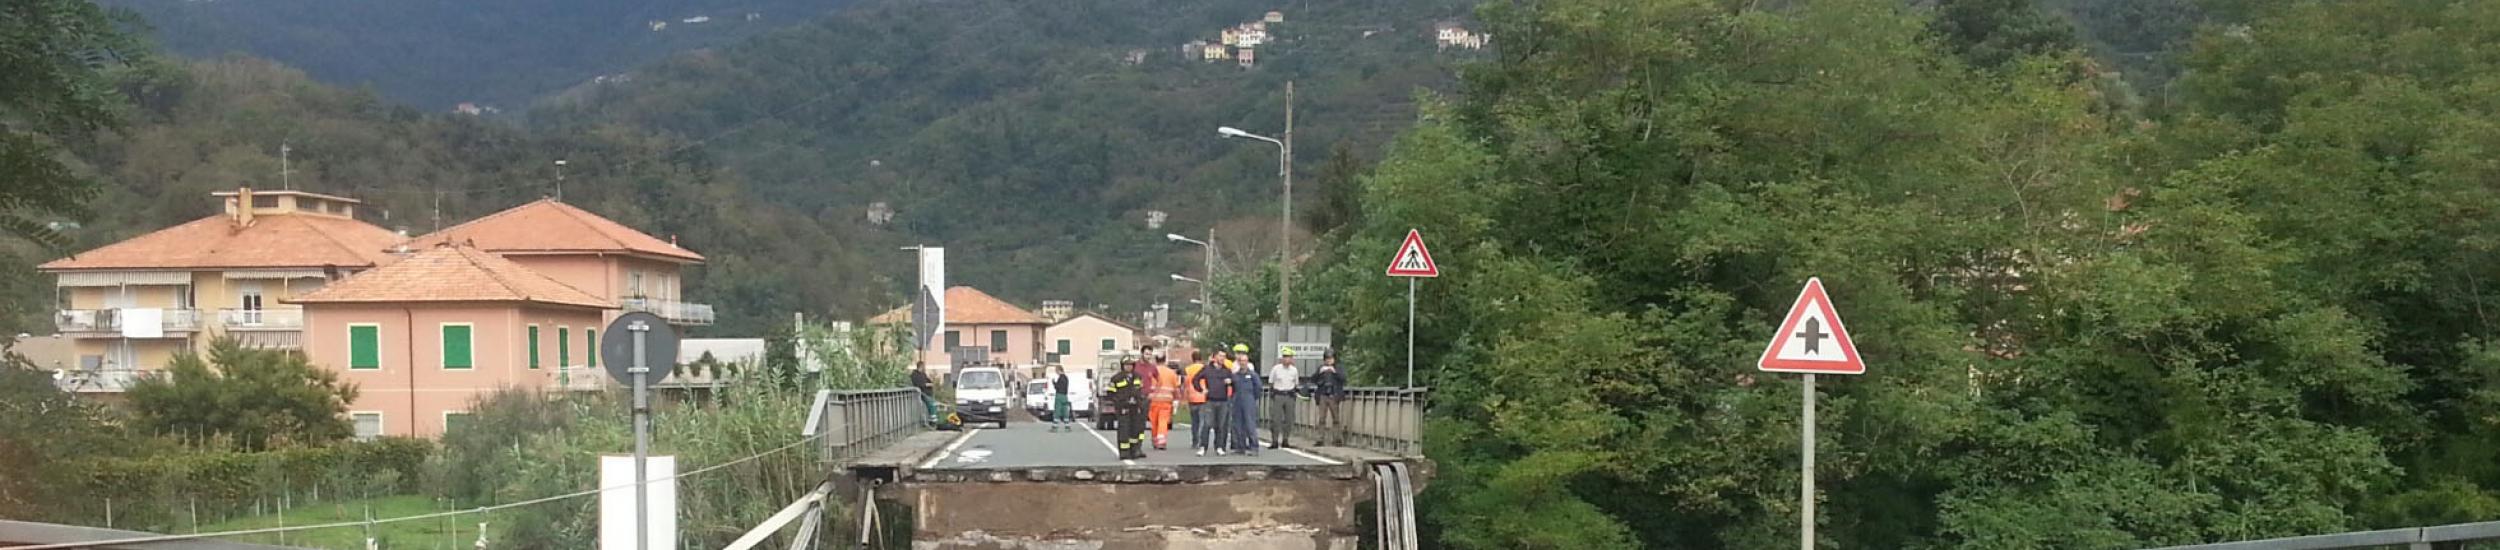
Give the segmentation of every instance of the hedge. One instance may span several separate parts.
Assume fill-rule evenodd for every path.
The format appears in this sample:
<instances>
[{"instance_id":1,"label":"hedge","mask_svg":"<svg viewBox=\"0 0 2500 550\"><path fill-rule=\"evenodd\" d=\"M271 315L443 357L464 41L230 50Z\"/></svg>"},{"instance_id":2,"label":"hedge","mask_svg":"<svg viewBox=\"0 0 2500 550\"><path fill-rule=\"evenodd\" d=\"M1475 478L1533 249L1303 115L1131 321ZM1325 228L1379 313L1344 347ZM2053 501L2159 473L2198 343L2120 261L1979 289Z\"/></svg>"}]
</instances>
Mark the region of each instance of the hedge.
<instances>
[{"instance_id":1,"label":"hedge","mask_svg":"<svg viewBox=\"0 0 2500 550\"><path fill-rule=\"evenodd\" d=\"M421 439L385 438L372 441L256 452L192 451L132 459L110 458L93 463L84 485L92 498L76 504L85 508L81 516L103 518L109 501L113 526L166 531L190 526L194 509L202 524L254 512L256 505L272 507L282 501L297 506L338 499L415 492L424 463L434 450L434 443Z\"/></svg>"}]
</instances>

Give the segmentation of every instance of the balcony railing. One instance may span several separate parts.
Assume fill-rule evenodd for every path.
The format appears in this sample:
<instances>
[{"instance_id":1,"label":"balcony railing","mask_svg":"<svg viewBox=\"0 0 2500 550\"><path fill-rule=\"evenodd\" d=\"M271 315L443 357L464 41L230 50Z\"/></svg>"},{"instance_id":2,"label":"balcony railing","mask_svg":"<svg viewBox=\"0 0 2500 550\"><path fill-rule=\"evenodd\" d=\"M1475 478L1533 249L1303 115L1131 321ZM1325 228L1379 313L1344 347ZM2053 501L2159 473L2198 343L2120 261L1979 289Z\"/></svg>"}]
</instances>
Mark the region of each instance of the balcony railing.
<instances>
[{"instance_id":1,"label":"balcony railing","mask_svg":"<svg viewBox=\"0 0 2500 550\"><path fill-rule=\"evenodd\" d=\"M125 333L125 319L128 309L83 309L79 310L59 310L56 315L56 327L62 333ZM164 332L187 332L199 330L199 310L187 309L157 309L160 313L159 328Z\"/></svg>"},{"instance_id":2,"label":"balcony railing","mask_svg":"<svg viewBox=\"0 0 2500 550\"><path fill-rule=\"evenodd\" d=\"M715 314L711 305L650 298L627 298L621 301L624 310L630 312L646 312L651 313L673 324L688 325L712 325L715 319Z\"/></svg>"},{"instance_id":3,"label":"balcony railing","mask_svg":"<svg viewBox=\"0 0 2500 550\"><path fill-rule=\"evenodd\" d=\"M245 331L301 331L304 325L304 317L302 308L276 308L274 309L223 309L218 311L218 318L221 325L228 330Z\"/></svg>"},{"instance_id":4,"label":"balcony railing","mask_svg":"<svg viewBox=\"0 0 2500 550\"><path fill-rule=\"evenodd\" d=\"M62 391L77 393L117 393L127 391L130 386L147 377L155 375L156 371L128 369L109 369L105 370L72 370L56 371L55 383Z\"/></svg>"}]
</instances>

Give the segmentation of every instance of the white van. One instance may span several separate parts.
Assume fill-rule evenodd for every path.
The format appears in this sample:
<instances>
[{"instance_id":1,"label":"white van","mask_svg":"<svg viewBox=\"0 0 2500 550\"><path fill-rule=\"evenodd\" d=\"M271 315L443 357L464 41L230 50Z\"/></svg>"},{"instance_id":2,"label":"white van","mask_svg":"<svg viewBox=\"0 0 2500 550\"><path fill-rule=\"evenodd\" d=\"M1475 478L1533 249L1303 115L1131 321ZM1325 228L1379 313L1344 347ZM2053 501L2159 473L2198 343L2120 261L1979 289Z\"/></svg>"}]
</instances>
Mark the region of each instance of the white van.
<instances>
[{"instance_id":1,"label":"white van","mask_svg":"<svg viewBox=\"0 0 2500 550\"><path fill-rule=\"evenodd\" d=\"M1011 391L1005 371L991 367L962 368L954 376L956 411L965 424L988 423L1004 427L1007 407L1011 406Z\"/></svg>"},{"instance_id":2,"label":"white van","mask_svg":"<svg viewBox=\"0 0 2500 550\"><path fill-rule=\"evenodd\" d=\"M1069 399L1072 417L1080 418L1092 416L1094 412L1091 381L1084 371L1069 373L1070 383ZM1055 395L1049 375L1030 381L1028 386L1029 392L1025 399L1026 406L1036 419L1045 422L1050 420L1052 400Z\"/></svg>"}]
</instances>

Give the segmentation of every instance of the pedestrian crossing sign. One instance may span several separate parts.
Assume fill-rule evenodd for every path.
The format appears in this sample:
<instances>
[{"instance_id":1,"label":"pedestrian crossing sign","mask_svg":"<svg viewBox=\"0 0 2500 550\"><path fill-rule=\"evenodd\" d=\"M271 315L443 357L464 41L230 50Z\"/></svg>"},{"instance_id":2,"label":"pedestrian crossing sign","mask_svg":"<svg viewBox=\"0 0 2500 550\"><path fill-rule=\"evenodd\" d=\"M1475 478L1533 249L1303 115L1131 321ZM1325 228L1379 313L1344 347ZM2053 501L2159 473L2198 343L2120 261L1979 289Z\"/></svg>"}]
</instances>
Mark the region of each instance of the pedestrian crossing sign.
<instances>
[{"instance_id":1,"label":"pedestrian crossing sign","mask_svg":"<svg viewBox=\"0 0 2500 550\"><path fill-rule=\"evenodd\" d=\"M1431 257L1421 238L1418 230L1411 229L1387 269L1387 275L1402 277L1437 277L1439 273L1437 265Z\"/></svg>"},{"instance_id":2,"label":"pedestrian crossing sign","mask_svg":"<svg viewBox=\"0 0 2500 550\"><path fill-rule=\"evenodd\" d=\"M1863 374L1866 368L1854 347L1853 341L1837 313L1818 278L1810 278L1757 365L1763 371L1820 374Z\"/></svg>"}]
</instances>

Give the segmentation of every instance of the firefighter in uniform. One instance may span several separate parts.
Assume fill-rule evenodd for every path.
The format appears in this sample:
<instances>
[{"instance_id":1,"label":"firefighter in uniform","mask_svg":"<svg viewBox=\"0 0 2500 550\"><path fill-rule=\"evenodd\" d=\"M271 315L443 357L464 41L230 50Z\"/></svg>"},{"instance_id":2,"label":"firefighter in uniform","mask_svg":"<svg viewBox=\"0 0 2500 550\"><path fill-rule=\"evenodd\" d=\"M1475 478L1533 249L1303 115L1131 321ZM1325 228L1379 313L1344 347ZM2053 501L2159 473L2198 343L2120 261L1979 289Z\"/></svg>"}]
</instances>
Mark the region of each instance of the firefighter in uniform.
<instances>
[{"instance_id":1,"label":"firefighter in uniform","mask_svg":"<svg viewBox=\"0 0 2500 550\"><path fill-rule=\"evenodd\" d=\"M1145 457L1144 452L1146 433L1144 429L1146 421L1143 409L1145 402L1145 383L1131 370L1122 369L1110 379L1111 399L1116 405L1120 417L1117 423L1118 451L1119 459L1140 459Z\"/></svg>"}]
</instances>

